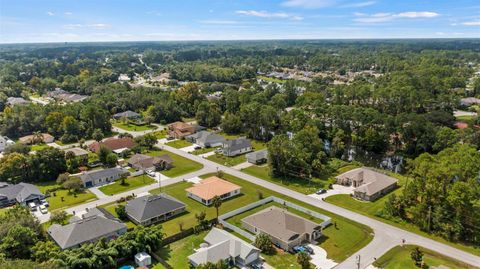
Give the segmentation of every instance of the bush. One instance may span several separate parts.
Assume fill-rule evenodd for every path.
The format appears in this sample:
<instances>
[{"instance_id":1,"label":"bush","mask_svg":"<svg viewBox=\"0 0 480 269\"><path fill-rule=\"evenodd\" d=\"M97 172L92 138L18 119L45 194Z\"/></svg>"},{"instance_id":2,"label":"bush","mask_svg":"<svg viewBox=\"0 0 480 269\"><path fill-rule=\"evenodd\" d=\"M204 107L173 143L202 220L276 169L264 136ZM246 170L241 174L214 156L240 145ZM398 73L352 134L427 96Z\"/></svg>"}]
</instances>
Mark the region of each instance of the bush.
<instances>
[{"instance_id":1,"label":"bush","mask_svg":"<svg viewBox=\"0 0 480 269\"><path fill-rule=\"evenodd\" d=\"M118 205L115 209L115 211L118 216L120 220L127 220L128 218L125 208L125 206L123 205Z\"/></svg>"}]
</instances>

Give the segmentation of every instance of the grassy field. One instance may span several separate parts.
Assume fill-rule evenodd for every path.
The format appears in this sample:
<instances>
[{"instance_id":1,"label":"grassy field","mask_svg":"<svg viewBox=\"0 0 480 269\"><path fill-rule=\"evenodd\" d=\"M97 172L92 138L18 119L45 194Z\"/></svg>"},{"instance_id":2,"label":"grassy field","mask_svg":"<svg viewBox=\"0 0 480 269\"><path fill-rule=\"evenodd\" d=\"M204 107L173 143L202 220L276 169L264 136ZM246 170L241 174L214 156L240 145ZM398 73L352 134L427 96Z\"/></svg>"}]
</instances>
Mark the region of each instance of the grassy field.
<instances>
[{"instance_id":1,"label":"grassy field","mask_svg":"<svg viewBox=\"0 0 480 269\"><path fill-rule=\"evenodd\" d=\"M70 193L66 190L61 189L51 193L47 200L49 203L49 210L52 211L66 208L74 206L80 204L95 200L97 199L95 195L87 190L85 190L79 193L73 194L75 193ZM42 183L36 185L43 194L46 190L58 187L60 186L54 182L49 182L47 183ZM62 196L64 200L62 202Z\"/></svg>"},{"instance_id":2,"label":"grassy field","mask_svg":"<svg viewBox=\"0 0 480 269\"><path fill-rule=\"evenodd\" d=\"M258 76L257 78L261 79L265 81L277 83L282 84L286 82L286 80L282 80L277 78L275 78L264 76Z\"/></svg>"},{"instance_id":3,"label":"grassy field","mask_svg":"<svg viewBox=\"0 0 480 269\"><path fill-rule=\"evenodd\" d=\"M31 145L31 151L37 151L51 147L46 144L34 144L36 145Z\"/></svg>"},{"instance_id":4,"label":"grassy field","mask_svg":"<svg viewBox=\"0 0 480 269\"><path fill-rule=\"evenodd\" d=\"M247 161L246 158L245 154L240 155L233 157L229 157L225 156L222 154L217 153L213 155L207 157L208 160L215 162L219 164L224 165L229 167L234 166Z\"/></svg>"},{"instance_id":5,"label":"grassy field","mask_svg":"<svg viewBox=\"0 0 480 269\"><path fill-rule=\"evenodd\" d=\"M203 242L203 238L207 235L207 231L195 234L180 240L172 243L164 247L156 253L173 268L189 268L189 262L187 257L194 253L194 248L198 248L201 243ZM162 264L158 264L153 267L153 269L163 269L165 268Z\"/></svg>"},{"instance_id":6,"label":"grassy field","mask_svg":"<svg viewBox=\"0 0 480 269\"><path fill-rule=\"evenodd\" d=\"M259 186L230 175L225 175L224 178L233 183L242 186L242 194L229 200L224 201L219 210L220 215L258 200L260 192L265 197L273 195L292 202L304 207L332 217L332 221L338 223L336 228L332 225L328 227L324 230L324 240L319 245L328 252L329 257L337 261L342 261L369 243L372 240L371 229L360 224L324 211L308 204L303 203ZM183 202L187 205L187 213L162 223L164 231L167 236L180 232L178 223L183 223L183 228L187 229L196 225L195 213L205 211L208 219L216 218L216 212L214 207L207 207L200 203L186 196L185 189L193 185L188 182L181 182L176 184L162 188L162 191L174 197ZM152 191L152 193L160 193L159 188ZM202 176L203 178L214 175L214 173ZM289 267L275 267L278 268L291 268Z\"/></svg>"},{"instance_id":7,"label":"grassy field","mask_svg":"<svg viewBox=\"0 0 480 269\"><path fill-rule=\"evenodd\" d=\"M192 145L193 144L183 139L178 139L180 140L176 140L169 142L167 142L166 145L173 147L178 149L181 148L187 147Z\"/></svg>"},{"instance_id":8,"label":"grassy field","mask_svg":"<svg viewBox=\"0 0 480 269\"><path fill-rule=\"evenodd\" d=\"M192 151L191 153L195 155L205 154L206 153L211 152L217 149L215 148L212 147L208 148L203 148L196 150Z\"/></svg>"},{"instance_id":9,"label":"grassy field","mask_svg":"<svg viewBox=\"0 0 480 269\"><path fill-rule=\"evenodd\" d=\"M150 125L136 125L128 123L116 122L112 124L112 125L118 128L128 131L143 131L150 130L156 128L156 126Z\"/></svg>"},{"instance_id":10,"label":"grassy field","mask_svg":"<svg viewBox=\"0 0 480 269\"><path fill-rule=\"evenodd\" d=\"M146 174L134 177L130 177L125 180L125 185L121 185L121 180L118 180L111 184L106 185L99 188L99 190L108 195L113 195L115 194L124 192L144 186L149 185L155 182L155 180Z\"/></svg>"},{"instance_id":11,"label":"grassy field","mask_svg":"<svg viewBox=\"0 0 480 269\"><path fill-rule=\"evenodd\" d=\"M261 141L250 139L252 144L253 150L256 151L263 149L267 147L267 143ZM245 135L233 135L227 134L224 132L217 133L225 138L232 140L237 139L241 137L245 137Z\"/></svg>"},{"instance_id":12,"label":"grassy field","mask_svg":"<svg viewBox=\"0 0 480 269\"><path fill-rule=\"evenodd\" d=\"M126 203L127 202L120 203L118 204L114 202L112 203L110 203L99 206L100 207L105 209L118 219L118 215L115 211L115 208L119 205L125 205ZM126 224L127 228L127 229L134 228L137 226L132 222L129 220L125 221L122 221Z\"/></svg>"},{"instance_id":13,"label":"grassy field","mask_svg":"<svg viewBox=\"0 0 480 269\"><path fill-rule=\"evenodd\" d=\"M330 196L325 199L328 202L336 205L367 216L400 228L432 239L471 253L476 255L480 255L480 248L476 248L472 246L469 246L458 243L450 242L438 236L432 235L420 230L418 227L405 221L395 221L383 218L380 214L383 208L385 203L392 194L398 195L402 193L403 187L407 182L407 178L398 174L388 173L400 180L398 182L399 187L394 191L373 202L365 202L357 200L347 195L342 194Z\"/></svg>"},{"instance_id":14,"label":"grassy field","mask_svg":"<svg viewBox=\"0 0 480 269\"><path fill-rule=\"evenodd\" d=\"M151 133L155 135L156 139L162 139L166 137L167 135L167 130L163 130L159 131L156 131Z\"/></svg>"},{"instance_id":15,"label":"grassy field","mask_svg":"<svg viewBox=\"0 0 480 269\"><path fill-rule=\"evenodd\" d=\"M168 170L162 171L160 173L168 177L175 177L190 173L199 170L203 168L203 165L199 163L193 161L165 150L156 150L145 153L150 156L159 156L167 154L172 158L174 167Z\"/></svg>"},{"instance_id":16,"label":"grassy field","mask_svg":"<svg viewBox=\"0 0 480 269\"><path fill-rule=\"evenodd\" d=\"M401 246L397 246L391 249L385 254L374 262L374 264L376 267L388 269L415 269L419 268L414 263L410 255L411 251L416 247L412 245L407 245L402 247ZM449 268L462 268L467 269L472 267L464 264L459 261L451 259L431 250L420 248L424 255L424 263L429 267L434 266L438 266L443 265Z\"/></svg>"}]
</instances>

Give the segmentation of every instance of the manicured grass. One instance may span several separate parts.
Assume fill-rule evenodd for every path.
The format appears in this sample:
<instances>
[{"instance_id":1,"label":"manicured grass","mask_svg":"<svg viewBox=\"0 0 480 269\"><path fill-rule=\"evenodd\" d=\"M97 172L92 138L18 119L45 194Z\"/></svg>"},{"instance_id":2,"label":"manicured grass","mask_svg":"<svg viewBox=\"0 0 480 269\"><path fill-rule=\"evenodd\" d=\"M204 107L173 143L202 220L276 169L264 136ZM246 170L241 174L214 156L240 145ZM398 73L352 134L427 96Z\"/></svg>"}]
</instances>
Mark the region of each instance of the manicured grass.
<instances>
[{"instance_id":1,"label":"manicured grass","mask_svg":"<svg viewBox=\"0 0 480 269\"><path fill-rule=\"evenodd\" d=\"M169 142L167 142L166 145L173 147L178 149L181 148L187 147L192 145L193 144L183 139L178 139L180 140L176 140Z\"/></svg>"},{"instance_id":2,"label":"manicured grass","mask_svg":"<svg viewBox=\"0 0 480 269\"><path fill-rule=\"evenodd\" d=\"M415 269L419 268L414 263L410 256L411 252L416 246L410 245L406 245L404 246L397 246L391 249L385 254L374 262L374 265L380 268L391 269ZM438 266L443 265L449 268L463 268L465 269L473 267L464 264L461 262L444 256L438 253L424 248L419 248L424 254L423 258L425 264L429 267L434 266Z\"/></svg>"},{"instance_id":3,"label":"manicured grass","mask_svg":"<svg viewBox=\"0 0 480 269\"><path fill-rule=\"evenodd\" d=\"M460 121L469 121L473 120L477 118L477 116L470 115L466 115L464 116L457 116L456 119Z\"/></svg>"},{"instance_id":4,"label":"manicured grass","mask_svg":"<svg viewBox=\"0 0 480 269\"><path fill-rule=\"evenodd\" d=\"M152 156L158 156L162 155L167 154L172 158L174 167L168 170L161 171L161 175L162 174L168 177L175 177L190 173L199 170L203 168L202 164L195 162L191 160L165 150L154 150L156 151L151 151L145 154Z\"/></svg>"},{"instance_id":5,"label":"manicured grass","mask_svg":"<svg viewBox=\"0 0 480 269\"><path fill-rule=\"evenodd\" d=\"M50 193L50 197L46 198L49 203L49 211L53 211L59 209L63 209L87 202L93 201L97 199L95 195L87 190L84 190L80 192L75 194L73 193L69 193L68 190L59 189L53 193ZM48 189L56 188L60 186L54 182L44 182L36 184L37 188L44 194ZM65 199L62 202L62 196Z\"/></svg>"},{"instance_id":6,"label":"manicured grass","mask_svg":"<svg viewBox=\"0 0 480 269\"><path fill-rule=\"evenodd\" d=\"M116 122L112 124L112 125L118 128L128 131L143 131L150 130L156 128L156 126L150 125L136 125L128 123Z\"/></svg>"},{"instance_id":7,"label":"manicured grass","mask_svg":"<svg viewBox=\"0 0 480 269\"><path fill-rule=\"evenodd\" d=\"M229 166L229 167L234 166L247 161L246 158L245 154L240 155L233 157L227 157L220 153L220 154L217 153L213 155L207 157L208 160L218 163L222 165Z\"/></svg>"},{"instance_id":8,"label":"manicured grass","mask_svg":"<svg viewBox=\"0 0 480 269\"><path fill-rule=\"evenodd\" d=\"M203 148L196 150L192 151L191 153L195 155L199 155L214 151L215 150L217 149L215 148L211 147L209 148Z\"/></svg>"},{"instance_id":9,"label":"manicured grass","mask_svg":"<svg viewBox=\"0 0 480 269\"><path fill-rule=\"evenodd\" d=\"M37 151L51 147L46 144L34 144L36 145L31 145L31 151Z\"/></svg>"},{"instance_id":10,"label":"manicured grass","mask_svg":"<svg viewBox=\"0 0 480 269\"><path fill-rule=\"evenodd\" d=\"M267 147L267 143L261 141L250 139L252 144L253 150L256 151L263 149ZM224 132L219 132L221 133L217 133L227 139L232 140L237 139L241 137L246 137L246 135L234 135L228 134Z\"/></svg>"},{"instance_id":11,"label":"manicured grass","mask_svg":"<svg viewBox=\"0 0 480 269\"><path fill-rule=\"evenodd\" d=\"M257 78L270 82L272 82L282 84L286 82L285 80L280 80L282 79L275 78L264 76L258 76Z\"/></svg>"},{"instance_id":12,"label":"manicured grass","mask_svg":"<svg viewBox=\"0 0 480 269\"><path fill-rule=\"evenodd\" d=\"M149 185L155 182L155 180L146 174L134 177L130 177L125 180L125 185L122 185L121 179L114 182L114 183L99 187L99 190L108 195L113 195L115 194L124 192L144 186Z\"/></svg>"},{"instance_id":13,"label":"manicured grass","mask_svg":"<svg viewBox=\"0 0 480 269\"><path fill-rule=\"evenodd\" d=\"M388 174L395 177L400 180L398 182L399 188L380 198L372 202L368 202L360 201L344 194L334 195L324 199L328 202L336 205L367 216L400 228L432 239L451 246L471 253L476 255L480 255L480 248L476 248L472 246L462 244L448 241L443 238L420 230L417 226L402 220L392 220L382 217L381 212L386 202L390 196L394 194L399 195L403 192L403 187L409 179L399 174L389 173Z\"/></svg>"},{"instance_id":14,"label":"manicured grass","mask_svg":"<svg viewBox=\"0 0 480 269\"><path fill-rule=\"evenodd\" d=\"M308 209L324 214L331 217L333 222L337 222L337 228L332 225L323 230L324 239L319 245L327 251L329 257L337 261L342 261L369 243L372 238L372 230L368 227L317 208L272 191L230 175L225 174L224 178L229 181L242 187L242 194L225 201L219 209L219 213L223 214L243 206L259 200L259 192L263 197L274 196L290 201ZM216 211L214 207L207 207L200 203L187 197L185 189L193 185L189 182L182 182L162 188L162 191L170 195L183 202L187 205L187 213L162 223L163 229L167 236L179 232L179 222L183 223L183 228L187 229L196 225L195 213L205 211L208 219L216 218ZM152 191L152 193L160 193L159 188ZM274 263L276 268L289 268L290 262L288 267L281 267ZM201 177L205 178L216 174L208 174Z\"/></svg>"},{"instance_id":15,"label":"manicured grass","mask_svg":"<svg viewBox=\"0 0 480 269\"><path fill-rule=\"evenodd\" d=\"M114 202L112 203L110 203L99 206L105 209L110 213L117 218L118 218L118 214L116 213L115 208L119 205L125 205L127 202L120 203L118 204ZM135 228L136 226L134 223L129 220L125 220L127 221L121 221L124 222L126 224L127 228L128 229Z\"/></svg>"},{"instance_id":16,"label":"manicured grass","mask_svg":"<svg viewBox=\"0 0 480 269\"><path fill-rule=\"evenodd\" d=\"M157 255L158 255L167 263L173 268L189 268L188 256L194 253L194 248L199 248L199 246L208 232L206 231L200 233L192 235L172 243L168 245L163 247L161 250L157 251ZM153 269L161 269L166 268L160 263L153 267Z\"/></svg>"},{"instance_id":17,"label":"manicured grass","mask_svg":"<svg viewBox=\"0 0 480 269\"><path fill-rule=\"evenodd\" d=\"M156 139L162 139L166 137L167 135L167 130L163 130L159 131L156 131L151 133L155 135Z\"/></svg>"}]
</instances>

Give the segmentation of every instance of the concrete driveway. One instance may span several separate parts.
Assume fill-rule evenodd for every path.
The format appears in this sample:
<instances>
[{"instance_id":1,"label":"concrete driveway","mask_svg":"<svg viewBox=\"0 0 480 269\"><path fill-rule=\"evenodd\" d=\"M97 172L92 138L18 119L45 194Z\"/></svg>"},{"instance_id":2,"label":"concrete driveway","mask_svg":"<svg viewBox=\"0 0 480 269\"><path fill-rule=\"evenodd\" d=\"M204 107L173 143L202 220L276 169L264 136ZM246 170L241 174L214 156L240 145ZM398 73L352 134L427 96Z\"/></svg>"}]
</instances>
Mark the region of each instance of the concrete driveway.
<instances>
[{"instance_id":1,"label":"concrete driveway","mask_svg":"<svg viewBox=\"0 0 480 269\"><path fill-rule=\"evenodd\" d=\"M312 244L308 244L308 246L312 248L314 250L314 254L311 255L311 263L315 265L315 269L329 269L335 267L338 263L332 260L327 258L327 252L322 248L316 245Z\"/></svg>"},{"instance_id":2,"label":"concrete driveway","mask_svg":"<svg viewBox=\"0 0 480 269\"><path fill-rule=\"evenodd\" d=\"M325 198L333 195L342 194L352 194L353 192L354 187L345 186L337 184L333 184L332 187L334 189L328 189L326 193L318 195L316 194L310 194L309 196L314 198L319 199Z\"/></svg>"},{"instance_id":3,"label":"concrete driveway","mask_svg":"<svg viewBox=\"0 0 480 269\"><path fill-rule=\"evenodd\" d=\"M197 147L199 146L195 144L190 145L192 146L183 147L185 148L180 148L180 150L184 151L189 153L194 151L196 146Z\"/></svg>"}]
</instances>

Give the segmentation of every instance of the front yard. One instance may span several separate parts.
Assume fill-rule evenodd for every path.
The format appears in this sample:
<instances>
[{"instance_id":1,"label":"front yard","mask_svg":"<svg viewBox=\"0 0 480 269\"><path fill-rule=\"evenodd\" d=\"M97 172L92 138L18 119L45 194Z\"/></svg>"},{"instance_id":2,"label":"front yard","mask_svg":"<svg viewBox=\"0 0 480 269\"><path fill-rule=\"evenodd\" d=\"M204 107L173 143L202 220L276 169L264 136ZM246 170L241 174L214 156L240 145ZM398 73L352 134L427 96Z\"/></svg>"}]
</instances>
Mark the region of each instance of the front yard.
<instances>
[{"instance_id":1,"label":"front yard","mask_svg":"<svg viewBox=\"0 0 480 269\"><path fill-rule=\"evenodd\" d=\"M373 265L379 268L392 269L416 269L420 267L416 266L410 256L411 252L416 246L410 245L406 245L404 246L397 246L391 249L385 254L381 257L375 261ZM441 265L446 266L449 268L459 268L465 269L473 267L466 265L459 261L449 258L438 253L424 248L419 248L424 254L423 258L424 262L427 267L439 266Z\"/></svg>"},{"instance_id":2,"label":"front yard","mask_svg":"<svg viewBox=\"0 0 480 269\"><path fill-rule=\"evenodd\" d=\"M243 163L247 161L246 158L245 154L240 155L233 157L227 157L220 153L214 153L216 154L207 157L208 160L215 162L222 165L229 166L229 167L237 165Z\"/></svg>"},{"instance_id":3,"label":"front yard","mask_svg":"<svg viewBox=\"0 0 480 269\"><path fill-rule=\"evenodd\" d=\"M93 201L97 199L95 195L87 190L84 190L78 193L71 193L67 190L60 189L50 193L50 197L46 198L49 203L49 211L53 211L59 209L63 209L87 202ZM48 182L46 183L41 183L36 185L43 194L49 189L56 188L60 186L54 182Z\"/></svg>"},{"instance_id":4,"label":"front yard","mask_svg":"<svg viewBox=\"0 0 480 269\"><path fill-rule=\"evenodd\" d=\"M153 125L146 125L148 124L142 125L135 125L130 123L116 122L112 124L115 127L128 131L144 131L154 129L157 127Z\"/></svg>"},{"instance_id":5,"label":"front yard","mask_svg":"<svg viewBox=\"0 0 480 269\"><path fill-rule=\"evenodd\" d=\"M44 149L51 147L50 146L46 144L34 144L36 145L31 145L31 151L38 151Z\"/></svg>"},{"instance_id":6,"label":"front yard","mask_svg":"<svg viewBox=\"0 0 480 269\"><path fill-rule=\"evenodd\" d=\"M107 195L113 195L119 193L125 192L131 190L144 186L149 185L155 182L155 180L149 176L145 174L142 175L125 179L125 183L123 186L121 180L118 180L113 183L100 187L98 189Z\"/></svg>"},{"instance_id":7,"label":"front yard","mask_svg":"<svg viewBox=\"0 0 480 269\"><path fill-rule=\"evenodd\" d=\"M186 147L193 145L193 144L183 139L178 139L180 140L176 140L168 142L165 144L167 145L178 149Z\"/></svg>"},{"instance_id":8,"label":"front yard","mask_svg":"<svg viewBox=\"0 0 480 269\"><path fill-rule=\"evenodd\" d=\"M165 150L155 150L146 153L146 155L153 156L160 156L166 154L172 158L174 167L168 170L160 171L160 173L168 177L175 177L183 175L202 169L203 165L178 155Z\"/></svg>"}]
</instances>

